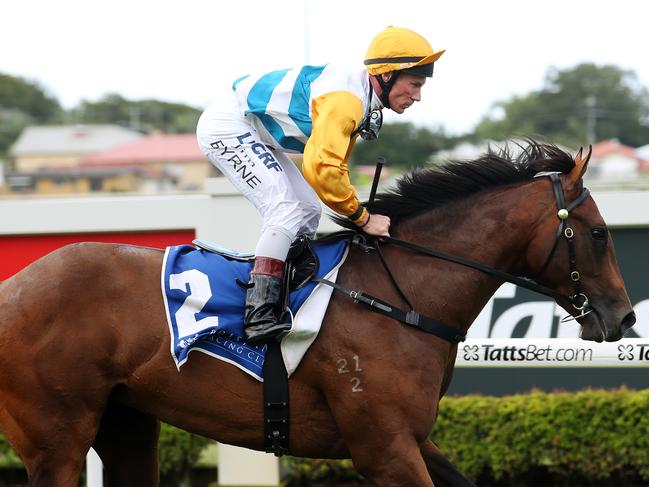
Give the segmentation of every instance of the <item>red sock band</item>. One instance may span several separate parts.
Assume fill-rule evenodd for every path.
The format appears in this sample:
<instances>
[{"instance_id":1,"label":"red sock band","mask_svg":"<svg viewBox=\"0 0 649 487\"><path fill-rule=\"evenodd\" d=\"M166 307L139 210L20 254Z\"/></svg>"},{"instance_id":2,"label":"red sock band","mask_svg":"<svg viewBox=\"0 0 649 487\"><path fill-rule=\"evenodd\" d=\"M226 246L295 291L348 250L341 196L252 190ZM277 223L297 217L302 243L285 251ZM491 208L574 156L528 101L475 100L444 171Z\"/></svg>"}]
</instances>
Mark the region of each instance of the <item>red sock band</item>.
<instances>
[{"instance_id":1,"label":"red sock band","mask_svg":"<svg viewBox=\"0 0 649 487\"><path fill-rule=\"evenodd\" d=\"M251 273L268 275L283 279L284 275L285 262L278 259L267 257L256 257L253 268Z\"/></svg>"}]
</instances>

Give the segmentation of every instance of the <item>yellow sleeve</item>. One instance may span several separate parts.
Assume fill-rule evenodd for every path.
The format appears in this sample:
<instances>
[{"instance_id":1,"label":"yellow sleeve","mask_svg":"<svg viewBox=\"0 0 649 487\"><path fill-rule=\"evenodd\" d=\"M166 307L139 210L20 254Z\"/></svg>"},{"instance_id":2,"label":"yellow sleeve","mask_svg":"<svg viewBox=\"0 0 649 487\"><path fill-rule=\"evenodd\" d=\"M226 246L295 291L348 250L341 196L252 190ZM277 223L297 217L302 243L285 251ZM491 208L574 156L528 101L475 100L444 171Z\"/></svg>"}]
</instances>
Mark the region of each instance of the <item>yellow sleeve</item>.
<instances>
[{"instance_id":1,"label":"yellow sleeve","mask_svg":"<svg viewBox=\"0 0 649 487\"><path fill-rule=\"evenodd\" d=\"M339 91L326 94L314 99L312 103L312 132L305 148L302 166L304 176L323 202L336 213L345 216L355 215L355 222L363 221L367 215L356 196L356 192L349 179L348 159L356 138L351 135L362 119L364 112L361 100L351 92Z\"/></svg>"}]
</instances>

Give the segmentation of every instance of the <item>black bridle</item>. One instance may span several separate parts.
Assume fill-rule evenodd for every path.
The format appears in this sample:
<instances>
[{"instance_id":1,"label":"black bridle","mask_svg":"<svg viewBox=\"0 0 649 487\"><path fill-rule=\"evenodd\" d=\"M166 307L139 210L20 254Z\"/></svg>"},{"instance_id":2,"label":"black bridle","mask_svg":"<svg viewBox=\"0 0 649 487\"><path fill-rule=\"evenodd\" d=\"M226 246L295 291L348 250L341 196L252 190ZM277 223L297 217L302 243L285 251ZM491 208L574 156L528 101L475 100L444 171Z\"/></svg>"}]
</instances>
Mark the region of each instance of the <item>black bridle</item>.
<instances>
[{"instance_id":1,"label":"black bridle","mask_svg":"<svg viewBox=\"0 0 649 487\"><path fill-rule=\"evenodd\" d=\"M540 270L536 273L537 277L544 273L553 257L561 239L566 237L570 270L569 278L573 284L574 294L570 295L559 293L528 278L514 275L472 260L438 251L403 240L391 237L384 237L368 239L366 235L359 233L354 234L352 242L367 252L376 252L391 281L401 297L410 308L410 312L405 312L379 299L359 291L350 290L325 279L315 279L351 297L355 302L363 304L372 310L389 316L402 322L438 336L452 343L463 341L465 337L455 329L441 322L418 314L399 286L381 250L381 243L397 246L428 256L445 260L476 269L502 280L558 300L564 300L570 303L579 314L575 316L570 315L562 320L580 319L593 311L587 296L581 290L580 274L577 268L573 229L568 223L569 213L583 203L590 195L589 189L584 188L581 194L567 206L561 181L558 172L541 172L534 177L550 177L557 207L557 216L559 223L554 243Z\"/></svg>"},{"instance_id":2,"label":"black bridle","mask_svg":"<svg viewBox=\"0 0 649 487\"><path fill-rule=\"evenodd\" d=\"M580 274L577 269L575 248L573 239L574 233L572 228L568 223L569 214L589 197L590 191L585 187L581 194L570 204L566 207L565 197L558 172L548 172L546 173L539 173L534 177L541 177L546 176L550 178L552 184L558 211L557 216L560 222L556 235L554 244L543 265L536 275L539 276L545 272L554 254L563 235L566 239L567 243L570 269L570 278L573 284L574 290L574 294L569 299L573 307L581 313L573 319L581 318L592 311L589 302L588 297L582 292L580 278ZM583 300L580 306L576 303L579 299Z\"/></svg>"},{"instance_id":3,"label":"black bridle","mask_svg":"<svg viewBox=\"0 0 649 487\"><path fill-rule=\"evenodd\" d=\"M574 241L574 230L567 224L570 213L587 199L591 193L585 187L582 192L573 202L566 206L565 198L558 172L543 172L534 177L549 177L551 181L558 211L557 216L559 223L554 243L550 252L536 276L542 275L546 270L555 253L562 236L567 239L570 270L569 277L573 284L575 293L571 295L559 293L528 278L513 275L474 261L450 254L440 252L406 241L391 237L381 237L381 241L433 257L453 262L476 269L505 281L541 294L557 299L562 299L571 303L576 310L582 313L574 318L580 318L592 310L587 297L581 290L580 275L577 269ZM380 253L379 239L373 243L375 248ZM391 274L384 259L381 259L386 269Z\"/></svg>"}]
</instances>

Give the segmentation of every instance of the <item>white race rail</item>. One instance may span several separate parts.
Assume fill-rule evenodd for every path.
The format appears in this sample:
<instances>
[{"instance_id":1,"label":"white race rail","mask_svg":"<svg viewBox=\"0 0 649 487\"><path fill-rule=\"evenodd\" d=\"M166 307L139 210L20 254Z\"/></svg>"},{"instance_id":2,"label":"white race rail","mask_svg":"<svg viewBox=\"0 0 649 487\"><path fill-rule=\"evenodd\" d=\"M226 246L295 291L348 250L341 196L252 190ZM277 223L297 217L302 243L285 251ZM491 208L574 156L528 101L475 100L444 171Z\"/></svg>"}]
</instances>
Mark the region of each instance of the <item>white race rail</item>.
<instances>
[{"instance_id":1,"label":"white race rail","mask_svg":"<svg viewBox=\"0 0 649 487\"><path fill-rule=\"evenodd\" d=\"M458 345L456 367L504 368L541 367L557 368L604 367L627 368L649 367L649 339L641 338L629 338L614 342L597 343L578 339L561 339L553 338L543 339L510 338L506 339L469 339Z\"/></svg>"}]
</instances>

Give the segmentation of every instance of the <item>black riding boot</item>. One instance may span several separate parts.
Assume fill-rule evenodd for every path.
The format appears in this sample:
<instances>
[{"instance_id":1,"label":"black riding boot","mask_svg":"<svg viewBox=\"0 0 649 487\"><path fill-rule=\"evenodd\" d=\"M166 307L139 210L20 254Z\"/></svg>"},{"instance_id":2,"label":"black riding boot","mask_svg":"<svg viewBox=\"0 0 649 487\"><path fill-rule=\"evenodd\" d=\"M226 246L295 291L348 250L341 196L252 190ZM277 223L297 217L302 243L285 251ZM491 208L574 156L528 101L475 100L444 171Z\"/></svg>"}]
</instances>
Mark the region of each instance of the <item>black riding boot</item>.
<instances>
[{"instance_id":1,"label":"black riding boot","mask_svg":"<svg viewBox=\"0 0 649 487\"><path fill-rule=\"evenodd\" d=\"M265 257L257 257L250 275L249 288L247 289L244 313L244 329L246 337L246 342L252 345L262 344L274 338L284 331L288 331L291 327L291 323L279 323L282 312L284 262L279 260Z\"/></svg>"}]
</instances>

